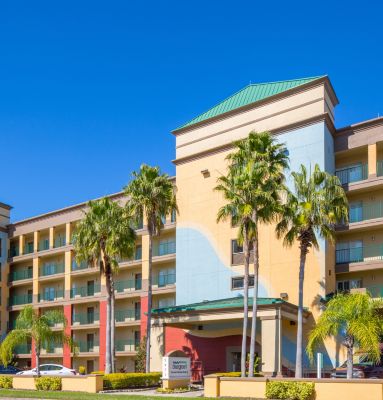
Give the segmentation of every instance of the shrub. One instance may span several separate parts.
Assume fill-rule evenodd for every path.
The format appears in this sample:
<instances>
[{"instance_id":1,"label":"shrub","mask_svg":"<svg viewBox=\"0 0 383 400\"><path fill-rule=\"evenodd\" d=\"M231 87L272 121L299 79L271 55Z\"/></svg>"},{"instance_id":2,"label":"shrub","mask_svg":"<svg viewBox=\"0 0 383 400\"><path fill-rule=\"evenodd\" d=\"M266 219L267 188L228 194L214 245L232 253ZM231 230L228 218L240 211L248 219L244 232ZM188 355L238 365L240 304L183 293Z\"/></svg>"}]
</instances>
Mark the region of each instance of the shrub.
<instances>
[{"instance_id":1,"label":"shrub","mask_svg":"<svg viewBox=\"0 0 383 400\"><path fill-rule=\"evenodd\" d=\"M12 377L10 377L0 376L0 388L5 389L12 389L13 387L13 381Z\"/></svg>"},{"instance_id":2,"label":"shrub","mask_svg":"<svg viewBox=\"0 0 383 400\"><path fill-rule=\"evenodd\" d=\"M83 366L79 366L79 374L81 375L85 375L86 373L86 368Z\"/></svg>"},{"instance_id":3,"label":"shrub","mask_svg":"<svg viewBox=\"0 0 383 400\"><path fill-rule=\"evenodd\" d=\"M62 387L62 382L60 377L40 377L35 379L35 385L37 390L52 391L60 391Z\"/></svg>"},{"instance_id":4,"label":"shrub","mask_svg":"<svg viewBox=\"0 0 383 400\"><path fill-rule=\"evenodd\" d=\"M266 385L266 398L271 399L278 399L301 400L309 400L313 398L314 392L314 383L310 382L298 382L276 381L269 381Z\"/></svg>"},{"instance_id":5,"label":"shrub","mask_svg":"<svg viewBox=\"0 0 383 400\"><path fill-rule=\"evenodd\" d=\"M162 374L158 372L151 373L116 373L104 375L104 389L110 389L114 390L121 389L158 386Z\"/></svg>"},{"instance_id":6,"label":"shrub","mask_svg":"<svg viewBox=\"0 0 383 400\"><path fill-rule=\"evenodd\" d=\"M241 377L241 372L218 372L216 373L213 374L220 377ZM263 374L259 373L254 373L254 377L263 377ZM247 373L246 376L248 375Z\"/></svg>"}]
</instances>

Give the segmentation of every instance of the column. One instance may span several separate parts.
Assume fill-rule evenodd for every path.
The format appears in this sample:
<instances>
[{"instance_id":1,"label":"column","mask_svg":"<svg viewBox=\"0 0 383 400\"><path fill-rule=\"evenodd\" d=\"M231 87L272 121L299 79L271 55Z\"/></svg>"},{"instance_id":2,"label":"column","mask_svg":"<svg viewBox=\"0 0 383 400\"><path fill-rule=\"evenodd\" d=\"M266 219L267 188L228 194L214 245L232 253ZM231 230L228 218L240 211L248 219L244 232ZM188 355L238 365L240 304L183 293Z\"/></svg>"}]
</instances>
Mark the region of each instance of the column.
<instances>
[{"instance_id":1,"label":"column","mask_svg":"<svg viewBox=\"0 0 383 400\"><path fill-rule=\"evenodd\" d=\"M33 257L33 303L37 303L38 302L39 286L39 275L40 259L39 257L35 257L34 259Z\"/></svg>"},{"instance_id":2,"label":"column","mask_svg":"<svg viewBox=\"0 0 383 400\"><path fill-rule=\"evenodd\" d=\"M49 247L50 249L54 248L54 227L50 227L49 230Z\"/></svg>"},{"instance_id":3,"label":"column","mask_svg":"<svg viewBox=\"0 0 383 400\"><path fill-rule=\"evenodd\" d=\"M70 222L68 223L66 223L66 245L69 245L71 243L72 227Z\"/></svg>"},{"instance_id":4,"label":"column","mask_svg":"<svg viewBox=\"0 0 383 400\"><path fill-rule=\"evenodd\" d=\"M282 376L282 327L280 311L276 309L276 315L261 317L261 339L262 361L262 371L265 376Z\"/></svg>"},{"instance_id":5,"label":"column","mask_svg":"<svg viewBox=\"0 0 383 400\"><path fill-rule=\"evenodd\" d=\"M64 305L64 314L67 320L67 325L65 329L65 333L69 336L71 336L72 313L72 305L68 304L70 305ZM63 365L68 368L72 368L71 348L68 344L64 344L63 351Z\"/></svg>"},{"instance_id":6,"label":"column","mask_svg":"<svg viewBox=\"0 0 383 400\"><path fill-rule=\"evenodd\" d=\"M99 370L101 371L105 371L106 353L106 308L107 304L106 300L104 300L99 302L100 318L99 339Z\"/></svg>"},{"instance_id":7,"label":"column","mask_svg":"<svg viewBox=\"0 0 383 400\"><path fill-rule=\"evenodd\" d=\"M368 145L368 178L372 178L377 176L377 143Z\"/></svg>"},{"instance_id":8,"label":"column","mask_svg":"<svg viewBox=\"0 0 383 400\"><path fill-rule=\"evenodd\" d=\"M24 239L24 235L20 235L19 238L19 255L23 255L24 253L24 245L25 241Z\"/></svg>"},{"instance_id":9,"label":"column","mask_svg":"<svg viewBox=\"0 0 383 400\"><path fill-rule=\"evenodd\" d=\"M32 338L31 347L31 368L35 368L36 366L36 359L35 344L33 339Z\"/></svg>"},{"instance_id":10,"label":"column","mask_svg":"<svg viewBox=\"0 0 383 400\"><path fill-rule=\"evenodd\" d=\"M72 252L70 251L66 251L65 254L65 262L64 289L65 293L64 296L65 300L70 300L71 282L71 272L72 256Z\"/></svg>"},{"instance_id":11,"label":"column","mask_svg":"<svg viewBox=\"0 0 383 400\"><path fill-rule=\"evenodd\" d=\"M152 371L162 371L162 359L164 355L165 341L165 327L162 321L152 320L151 333L151 346L150 369Z\"/></svg>"},{"instance_id":12,"label":"column","mask_svg":"<svg viewBox=\"0 0 383 400\"><path fill-rule=\"evenodd\" d=\"M34 234L34 252L37 252L38 251L39 235L39 231L35 231Z\"/></svg>"}]
</instances>

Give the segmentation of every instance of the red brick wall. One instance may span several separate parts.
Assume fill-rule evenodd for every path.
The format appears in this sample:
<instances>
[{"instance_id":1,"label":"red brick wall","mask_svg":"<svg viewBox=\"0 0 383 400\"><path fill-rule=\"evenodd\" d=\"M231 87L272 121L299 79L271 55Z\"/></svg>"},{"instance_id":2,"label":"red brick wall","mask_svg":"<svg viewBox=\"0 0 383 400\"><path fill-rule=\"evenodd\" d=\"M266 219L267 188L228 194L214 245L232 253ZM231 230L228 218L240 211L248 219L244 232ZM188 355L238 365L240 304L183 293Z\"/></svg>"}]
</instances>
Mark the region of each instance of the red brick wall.
<instances>
[{"instance_id":1,"label":"red brick wall","mask_svg":"<svg viewBox=\"0 0 383 400\"><path fill-rule=\"evenodd\" d=\"M100 320L99 341L99 370L104 372L105 368L106 344L106 304L107 304L106 300L104 301L100 301L99 307L100 313Z\"/></svg>"},{"instance_id":2,"label":"red brick wall","mask_svg":"<svg viewBox=\"0 0 383 400\"><path fill-rule=\"evenodd\" d=\"M64 306L64 314L67 320L67 325L65 331L65 333L69 336L71 336L72 312L72 307L70 304ZM65 344L63 350L63 365L68 368L71 368L72 366L71 353L71 349L69 345Z\"/></svg>"}]
</instances>

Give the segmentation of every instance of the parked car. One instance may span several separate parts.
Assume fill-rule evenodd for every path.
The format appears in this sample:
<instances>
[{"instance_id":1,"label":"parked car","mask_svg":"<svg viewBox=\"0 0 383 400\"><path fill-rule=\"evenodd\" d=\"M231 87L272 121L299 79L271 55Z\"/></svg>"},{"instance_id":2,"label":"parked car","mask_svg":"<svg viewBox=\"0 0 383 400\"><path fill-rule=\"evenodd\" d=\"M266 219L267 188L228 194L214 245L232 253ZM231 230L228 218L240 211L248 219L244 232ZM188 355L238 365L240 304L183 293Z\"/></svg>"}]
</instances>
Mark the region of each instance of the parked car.
<instances>
[{"instance_id":1,"label":"parked car","mask_svg":"<svg viewBox=\"0 0 383 400\"><path fill-rule=\"evenodd\" d=\"M379 363L375 364L368 360L368 356L365 354L356 354L354 358L353 373L353 378L379 379L383 379L383 354L381 355L381 359ZM344 362L341 366L332 370L331 377L334 378L347 378L347 362Z\"/></svg>"},{"instance_id":2,"label":"parked car","mask_svg":"<svg viewBox=\"0 0 383 400\"><path fill-rule=\"evenodd\" d=\"M47 375L60 375L67 376L76 375L76 371L74 369L70 369L61 365L55 364L42 364L40 367L40 373L42 376ZM22 371L18 372L17 375L37 375L37 370L38 369L34 368L30 370Z\"/></svg>"},{"instance_id":3,"label":"parked car","mask_svg":"<svg viewBox=\"0 0 383 400\"><path fill-rule=\"evenodd\" d=\"M6 367L2 365L0 365L0 375L5 374L16 374L22 370L18 368L11 365L9 365Z\"/></svg>"}]
</instances>

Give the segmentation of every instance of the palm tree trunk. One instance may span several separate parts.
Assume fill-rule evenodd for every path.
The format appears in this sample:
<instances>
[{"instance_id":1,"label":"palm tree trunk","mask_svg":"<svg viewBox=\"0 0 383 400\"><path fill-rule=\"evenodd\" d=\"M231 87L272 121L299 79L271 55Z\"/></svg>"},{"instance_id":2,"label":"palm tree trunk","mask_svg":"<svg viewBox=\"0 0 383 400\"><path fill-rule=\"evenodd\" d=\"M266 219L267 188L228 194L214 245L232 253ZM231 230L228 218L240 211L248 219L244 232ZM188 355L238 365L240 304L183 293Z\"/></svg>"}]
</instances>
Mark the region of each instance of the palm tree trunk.
<instances>
[{"instance_id":1,"label":"palm tree trunk","mask_svg":"<svg viewBox=\"0 0 383 400\"><path fill-rule=\"evenodd\" d=\"M296 361L295 374L295 378L302 378L303 350L303 299L304 279L305 265L308 248L306 244L301 242L300 247L300 256L299 279L299 284L298 307L298 313L297 336Z\"/></svg>"},{"instance_id":2,"label":"palm tree trunk","mask_svg":"<svg viewBox=\"0 0 383 400\"><path fill-rule=\"evenodd\" d=\"M35 344L35 348L36 364L36 368L37 376L40 377L40 346L36 344ZM36 343L36 341L34 342Z\"/></svg>"},{"instance_id":3,"label":"palm tree trunk","mask_svg":"<svg viewBox=\"0 0 383 400\"><path fill-rule=\"evenodd\" d=\"M351 338L349 338L347 346L347 379L352 379L353 377L353 339Z\"/></svg>"},{"instance_id":4,"label":"palm tree trunk","mask_svg":"<svg viewBox=\"0 0 383 400\"><path fill-rule=\"evenodd\" d=\"M146 374L150 372L150 347L151 335L151 322L152 300L152 245L153 237L152 232L149 232L149 246L148 269L148 307L147 314L146 337L146 359L145 368Z\"/></svg>"},{"instance_id":5,"label":"palm tree trunk","mask_svg":"<svg viewBox=\"0 0 383 400\"><path fill-rule=\"evenodd\" d=\"M111 364L112 360L111 353L111 287L109 274L107 271L106 282L107 299L106 316L106 344L105 367L105 373L107 374L111 373L112 369Z\"/></svg>"},{"instance_id":6,"label":"palm tree trunk","mask_svg":"<svg viewBox=\"0 0 383 400\"><path fill-rule=\"evenodd\" d=\"M116 373L115 366L115 297L114 280L112 276L111 277L111 363L112 373Z\"/></svg>"},{"instance_id":7,"label":"palm tree trunk","mask_svg":"<svg viewBox=\"0 0 383 400\"><path fill-rule=\"evenodd\" d=\"M257 325L257 307L258 293L259 263L259 259L258 236L253 241L253 246L254 268L254 285L252 313L251 337L250 350L249 371L248 376L253 378L254 374L255 350L256 337Z\"/></svg>"},{"instance_id":8,"label":"palm tree trunk","mask_svg":"<svg viewBox=\"0 0 383 400\"><path fill-rule=\"evenodd\" d=\"M247 345L247 339L248 317L248 298L249 276L249 270L250 252L249 250L248 235L245 227L244 232L244 238L243 242L244 252L244 306L243 329L242 337L241 358L241 377L246 377L246 367Z\"/></svg>"}]
</instances>

